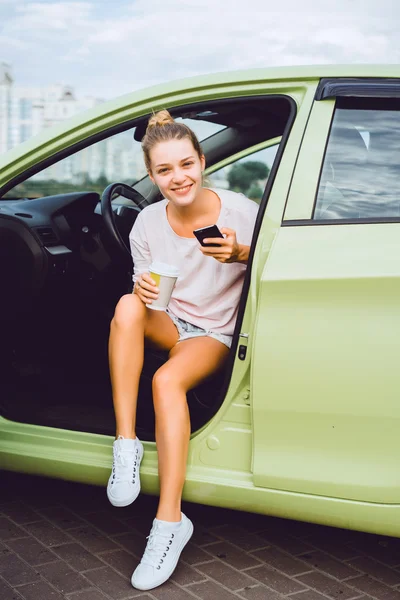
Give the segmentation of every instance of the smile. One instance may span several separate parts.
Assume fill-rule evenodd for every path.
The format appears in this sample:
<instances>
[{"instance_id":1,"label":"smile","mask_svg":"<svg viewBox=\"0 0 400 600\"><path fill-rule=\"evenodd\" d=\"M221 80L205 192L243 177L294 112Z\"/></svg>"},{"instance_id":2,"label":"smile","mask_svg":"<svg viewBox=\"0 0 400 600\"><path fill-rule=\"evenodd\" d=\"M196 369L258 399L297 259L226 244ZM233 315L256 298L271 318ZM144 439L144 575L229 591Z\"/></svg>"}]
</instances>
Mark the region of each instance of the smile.
<instances>
[{"instance_id":1,"label":"smile","mask_svg":"<svg viewBox=\"0 0 400 600\"><path fill-rule=\"evenodd\" d=\"M180 194L184 194L187 193L192 186L192 184L190 184L184 187L178 188L173 189L173 192Z\"/></svg>"}]
</instances>

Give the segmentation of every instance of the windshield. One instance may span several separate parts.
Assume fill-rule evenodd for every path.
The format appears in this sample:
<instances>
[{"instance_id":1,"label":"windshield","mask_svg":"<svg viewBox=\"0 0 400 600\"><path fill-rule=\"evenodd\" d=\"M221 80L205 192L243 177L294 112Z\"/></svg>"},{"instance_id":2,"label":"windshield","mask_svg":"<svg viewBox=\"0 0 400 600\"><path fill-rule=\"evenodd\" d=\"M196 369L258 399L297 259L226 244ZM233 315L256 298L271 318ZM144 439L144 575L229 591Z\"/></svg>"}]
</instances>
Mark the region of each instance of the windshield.
<instances>
[{"instance_id":1,"label":"windshield","mask_svg":"<svg viewBox=\"0 0 400 600\"><path fill-rule=\"evenodd\" d=\"M121 133L115 134L104 140L95 143L59 161L47 168L30 177L7 192L2 199L37 198L74 192L93 191L101 194L110 183L121 182L131 186L147 175L140 142L134 139L135 127ZM198 120L177 118L177 122L183 122L193 129L200 141L225 128L225 126Z\"/></svg>"}]
</instances>

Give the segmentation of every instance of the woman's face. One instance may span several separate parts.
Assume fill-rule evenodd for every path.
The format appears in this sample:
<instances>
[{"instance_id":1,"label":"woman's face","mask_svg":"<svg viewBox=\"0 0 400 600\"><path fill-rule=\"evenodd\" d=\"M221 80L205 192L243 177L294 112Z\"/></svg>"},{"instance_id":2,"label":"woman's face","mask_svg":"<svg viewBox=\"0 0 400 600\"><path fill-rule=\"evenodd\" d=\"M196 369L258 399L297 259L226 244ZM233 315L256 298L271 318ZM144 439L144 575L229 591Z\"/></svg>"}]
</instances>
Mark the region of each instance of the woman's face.
<instances>
[{"instance_id":1,"label":"woman's face","mask_svg":"<svg viewBox=\"0 0 400 600\"><path fill-rule=\"evenodd\" d=\"M191 141L188 137L181 139L174 139L159 143L153 147L150 154L151 166L151 173L149 173L152 180L159 188L164 197L180 207L189 206L194 201L202 187L202 175L205 165L205 161L204 156L200 157L195 150Z\"/></svg>"}]
</instances>

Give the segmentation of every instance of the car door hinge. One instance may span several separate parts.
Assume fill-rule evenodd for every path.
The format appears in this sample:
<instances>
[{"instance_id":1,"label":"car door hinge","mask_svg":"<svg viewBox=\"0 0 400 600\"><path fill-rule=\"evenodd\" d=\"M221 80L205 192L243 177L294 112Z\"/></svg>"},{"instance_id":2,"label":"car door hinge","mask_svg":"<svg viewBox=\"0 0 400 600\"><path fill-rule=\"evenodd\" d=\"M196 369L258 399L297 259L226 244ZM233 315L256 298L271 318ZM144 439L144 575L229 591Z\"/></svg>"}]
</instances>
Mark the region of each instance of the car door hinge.
<instances>
[{"instance_id":1,"label":"car door hinge","mask_svg":"<svg viewBox=\"0 0 400 600\"><path fill-rule=\"evenodd\" d=\"M243 399L246 405L250 406L250 388L246 388L243 394Z\"/></svg>"},{"instance_id":2,"label":"car door hinge","mask_svg":"<svg viewBox=\"0 0 400 600\"><path fill-rule=\"evenodd\" d=\"M241 360L245 360L247 352L247 350L249 335L248 333L240 333L239 335L239 339L238 358Z\"/></svg>"}]
</instances>

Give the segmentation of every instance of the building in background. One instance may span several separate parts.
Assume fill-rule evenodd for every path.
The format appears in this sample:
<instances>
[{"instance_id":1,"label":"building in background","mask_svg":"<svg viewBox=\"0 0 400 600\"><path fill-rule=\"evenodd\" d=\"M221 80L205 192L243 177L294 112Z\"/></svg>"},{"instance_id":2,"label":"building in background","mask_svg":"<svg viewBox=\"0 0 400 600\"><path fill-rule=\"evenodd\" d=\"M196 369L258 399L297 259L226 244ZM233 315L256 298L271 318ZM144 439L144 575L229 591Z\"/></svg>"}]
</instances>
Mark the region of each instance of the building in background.
<instances>
[{"instance_id":1,"label":"building in background","mask_svg":"<svg viewBox=\"0 0 400 600\"><path fill-rule=\"evenodd\" d=\"M41 131L96 105L101 101L95 98L89 97L77 100L71 87L58 84L43 87L25 87L16 85L12 75L11 65L3 62L0 66L0 152L2 153L35 135Z\"/></svg>"},{"instance_id":2,"label":"building in background","mask_svg":"<svg viewBox=\"0 0 400 600\"><path fill-rule=\"evenodd\" d=\"M11 116L12 96L12 92L13 78L12 80L10 65L4 63L0 63L0 154L12 147L11 142Z\"/></svg>"},{"instance_id":3,"label":"building in background","mask_svg":"<svg viewBox=\"0 0 400 600\"><path fill-rule=\"evenodd\" d=\"M13 77L11 65L3 62L0 66L0 150L1 154L36 135L44 129L51 127L64 120L93 107L103 101L93 97L78 98L71 87L59 84L54 84L44 87L24 87L16 84ZM134 144L131 130L112 137L80 151L37 174L34 179L49 179L76 184L81 184L86 181L96 181L101 178L108 181L132 181L142 175L143 165L141 154L133 150Z\"/></svg>"}]
</instances>

